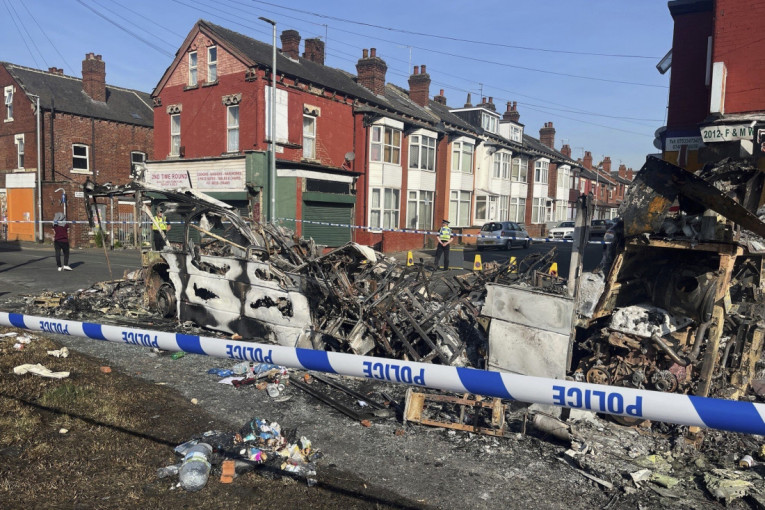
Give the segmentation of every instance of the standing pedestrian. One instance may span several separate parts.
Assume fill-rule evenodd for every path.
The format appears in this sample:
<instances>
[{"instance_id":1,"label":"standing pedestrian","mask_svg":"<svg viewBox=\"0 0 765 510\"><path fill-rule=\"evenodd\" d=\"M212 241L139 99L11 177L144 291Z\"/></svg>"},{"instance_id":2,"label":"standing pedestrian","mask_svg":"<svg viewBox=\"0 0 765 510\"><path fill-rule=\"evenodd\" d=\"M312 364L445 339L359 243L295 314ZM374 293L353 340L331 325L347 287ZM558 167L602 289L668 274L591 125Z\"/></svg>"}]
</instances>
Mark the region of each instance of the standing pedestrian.
<instances>
[{"instance_id":1,"label":"standing pedestrian","mask_svg":"<svg viewBox=\"0 0 765 510\"><path fill-rule=\"evenodd\" d=\"M154 250L161 251L165 245L165 237L167 232L171 227L167 223L164 214L164 207L160 205L157 209L154 217L153 218L152 230Z\"/></svg>"},{"instance_id":2,"label":"standing pedestrian","mask_svg":"<svg viewBox=\"0 0 765 510\"><path fill-rule=\"evenodd\" d=\"M437 235L438 244L436 248L435 263L436 270L439 265L439 260L442 253L444 258L444 270L449 270L449 260L450 244L452 241L452 234L448 220L444 219L442 222L442 226Z\"/></svg>"},{"instance_id":3,"label":"standing pedestrian","mask_svg":"<svg viewBox=\"0 0 765 510\"><path fill-rule=\"evenodd\" d=\"M53 228L54 232L54 245L55 255L58 271L66 270L67 271L71 271L72 269L69 265L69 258L70 248L68 234L69 226L62 212L57 212L54 216ZM61 255L63 251L63 266L61 262Z\"/></svg>"}]
</instances>

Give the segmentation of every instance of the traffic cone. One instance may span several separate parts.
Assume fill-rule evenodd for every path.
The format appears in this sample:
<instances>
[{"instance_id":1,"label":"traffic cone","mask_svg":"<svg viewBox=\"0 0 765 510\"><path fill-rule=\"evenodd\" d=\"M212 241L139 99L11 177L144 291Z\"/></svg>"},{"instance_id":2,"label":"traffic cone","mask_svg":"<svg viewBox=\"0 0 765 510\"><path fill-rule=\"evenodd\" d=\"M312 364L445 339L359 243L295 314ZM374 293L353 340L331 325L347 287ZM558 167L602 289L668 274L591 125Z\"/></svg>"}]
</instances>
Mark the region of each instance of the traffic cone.
<instances>
[{"instance_id":1,"label":"traffic cone","mask_svg":"<svg viewBox=\"0 0 765 510\"><path fill-rule=\"evenodd\" d=\"M477 254L476 253L475 257L473 269L476 271L482 271L482 267L481 256Z\"/></svg>"},{"instance_id":2,"label":"traffic cone","mask_svg":"<svg viewBox=\"0 0 765 510\"><path fill-rule=\"evenodd\" d=\"M517 273L518 269L516 257L512 256L514 257L510 257L508 269L509 274L510 273Z\"/></svg>"},{"instance_id":3,"label":"traffic cone","mask_svg":"<svg viewBox=\"0 0 765 510\"><path fill-rule=\"evenodd\" d=\"M556 262L554 262L550 267L549 274L553 276L558 276L558 267Z\"/></svg>"},{"instance_id":4,"label":"traffic cone","mask_svg":"<svg viewBox=\"0 0 765 510\"><path fill-rule=\"evenodd\" d=\"M414 265L413 256L412 252L410 251L409 250L407 257L407 266L412 266Z\"/></svg>"}]
</instances>

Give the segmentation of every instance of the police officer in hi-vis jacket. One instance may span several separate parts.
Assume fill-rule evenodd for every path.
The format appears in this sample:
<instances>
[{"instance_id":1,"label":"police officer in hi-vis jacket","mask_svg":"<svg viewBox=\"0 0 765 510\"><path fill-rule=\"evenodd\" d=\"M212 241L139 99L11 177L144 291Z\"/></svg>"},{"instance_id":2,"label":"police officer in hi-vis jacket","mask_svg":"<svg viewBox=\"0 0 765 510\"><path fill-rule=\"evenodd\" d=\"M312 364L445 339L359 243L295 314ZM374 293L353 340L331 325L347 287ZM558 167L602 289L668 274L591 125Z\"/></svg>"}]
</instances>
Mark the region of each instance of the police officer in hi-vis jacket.
<instances>
[{"instance_id":1,"label":"police officer in hi-vis jacket","mask_svg":"<svg viewBox=\"0 0 765 510\"><path fill-rule=\"evenodd\" d=\"M436 248L435 263L436 270L439 268L439 260L442 253L444 258L444 270L449 270L449 260L450 244L452 241L452 234L448 220L444 219L442 222L442 226L437 235L438 244Z\"/></svg>"}]
</instances>

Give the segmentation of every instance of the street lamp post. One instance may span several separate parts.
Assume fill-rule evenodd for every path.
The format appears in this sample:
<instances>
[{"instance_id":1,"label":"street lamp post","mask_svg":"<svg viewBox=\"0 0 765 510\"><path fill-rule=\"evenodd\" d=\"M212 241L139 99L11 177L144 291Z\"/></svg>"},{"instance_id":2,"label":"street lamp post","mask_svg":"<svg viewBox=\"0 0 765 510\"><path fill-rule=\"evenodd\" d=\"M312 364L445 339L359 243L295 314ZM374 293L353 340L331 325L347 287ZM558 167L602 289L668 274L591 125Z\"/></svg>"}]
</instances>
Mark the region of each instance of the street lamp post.
<instances>
[{"instance_id":1,"label":"street lamp post","mask_svg":"<svg viewBox=\"0 0 765 510\"><path fill-rule=\"evenodd\" d=\"M275 198L276 184L276 166L275 161L276 153L275 149L276 131L275 113L276 105L276 22L264 17L259 17L259 19L272 25L273 38L272 41L272 80L270 96L269 125L270 125L270 156L269 179L269 190L270 198L269 219L272 224L275 223L276 214L275 212L276 202Z\"/></svg>"}]
</instances>

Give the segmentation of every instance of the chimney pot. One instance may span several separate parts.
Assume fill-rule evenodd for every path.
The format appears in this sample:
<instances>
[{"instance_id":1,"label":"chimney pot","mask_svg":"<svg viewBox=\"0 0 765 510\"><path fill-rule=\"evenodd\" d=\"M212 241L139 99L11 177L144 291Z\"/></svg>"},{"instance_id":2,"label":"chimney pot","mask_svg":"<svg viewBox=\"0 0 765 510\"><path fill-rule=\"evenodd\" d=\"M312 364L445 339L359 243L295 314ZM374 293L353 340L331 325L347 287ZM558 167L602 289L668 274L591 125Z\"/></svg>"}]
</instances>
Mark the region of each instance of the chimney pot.
<instances>
[{"instance_id":1,"label":"chimney pot","mask_svg":"<svg viewBox=\"0 0 765 510\"><path fill-rule=\"evenodd\" d=\"M367 49L363 49L362 54L363 56L361 57L365 59L368 58L368 51Z\"/></svg>"},{"instance_id":2,"label":"chimney pot","mask_svg":"<svg viewBox=\"0 0 765 510\"><path fill-rule=\"evenodd\" d=\"M421 70L422 74L426 74L426 65L422 65L421 68Z\"/></svg>"},{"instance_id":3,"label":"chimney pot","mask_svg":"<svg viewBox=\"0 0 765 510\"><path fill-rule=\"evenodd\" d=\"M414 75L418 75L419 73L419 66L414 66L414 70L413 73Z\"/></svg>"},{"instance_id":4,"label":"chimney pot","mask_svg":"<svg viewBox=\"0 0 765 510\"><path fill-rule=\"evenodd\" d=\"M375 56L376 58L376 48L370 48L370 57L374 58Z\"/></svg>"}]
</instances>

